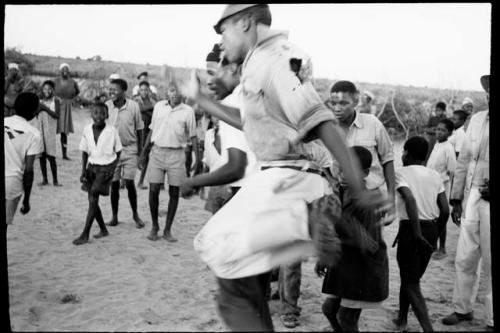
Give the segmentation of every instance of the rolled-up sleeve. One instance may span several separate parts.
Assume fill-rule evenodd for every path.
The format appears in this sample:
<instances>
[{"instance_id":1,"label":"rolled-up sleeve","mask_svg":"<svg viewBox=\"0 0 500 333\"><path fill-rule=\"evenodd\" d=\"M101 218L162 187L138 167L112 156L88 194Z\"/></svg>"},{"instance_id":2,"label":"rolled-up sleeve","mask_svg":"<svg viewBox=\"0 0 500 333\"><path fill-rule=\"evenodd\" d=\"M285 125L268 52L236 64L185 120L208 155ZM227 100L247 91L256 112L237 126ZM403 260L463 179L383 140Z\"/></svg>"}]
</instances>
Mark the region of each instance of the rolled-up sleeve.
<instances>
[{"instance_id":1,"label":"rolled-up sleeve","mask_svg":"<svg viewBox=\"0 0 500 333\"><path fill-rule=\"evenodd\" d=\"M133 105L134 119L136 126L136 130L140 130L144 129L144 123L142 119L139 105L136 101L132 101Z\"/></svg>"},{"instance_id":2,"label":"rolled-up sleeve","mask_svg":"<svg viewBox=\"0 0 500 333\"><path fill-rule=\"evenodd\" d=\"M385 128L379 119L375 117L373 117L375 125L374 124L375 130L375 135L377 147L377 151L381 165L394 160L393 144Z\"/></svg>"},{"instance_id":3,"label":"rolled-up sleeve","mask_svg":"<svg viewBox=\"0 0 500 333\"><path fill-rule=\"evenodd\" d=\"M89 149L86 136L85 130L84 130L79 146L79 150L83 151L84 152L89 153Z\"/></svg>"},{"instance_id":4,"label":"rolled-up sleeve","mask_svg":"<svg viewBox=\"0 0 500 333\"><path fill-rule=\"evenodd\" d=\"M308 141L316 138L308 135L311 130L319 124L325 121L334 121L336 124L336 119L333 114L324 104L312 84L310 80L302 82L296 74L289 68L284 65L275 69L271 76L268 87L264 90L264 94L269 94L268 98L276 100L283 116L298 130L300 139L307 137Z\"/></svg>"},{"instance_id":5,"label":"rolled-up sleeve","mask_svg":"<svg viewBox=\"0 0 500 333\"><path fill-rule=\"evenodd\" d=\"M196 121L194 111L190 106L186 121L186 131L188 135L189 138L196 137L197 137L196 125Z\"/></svg>"}]
</instances>

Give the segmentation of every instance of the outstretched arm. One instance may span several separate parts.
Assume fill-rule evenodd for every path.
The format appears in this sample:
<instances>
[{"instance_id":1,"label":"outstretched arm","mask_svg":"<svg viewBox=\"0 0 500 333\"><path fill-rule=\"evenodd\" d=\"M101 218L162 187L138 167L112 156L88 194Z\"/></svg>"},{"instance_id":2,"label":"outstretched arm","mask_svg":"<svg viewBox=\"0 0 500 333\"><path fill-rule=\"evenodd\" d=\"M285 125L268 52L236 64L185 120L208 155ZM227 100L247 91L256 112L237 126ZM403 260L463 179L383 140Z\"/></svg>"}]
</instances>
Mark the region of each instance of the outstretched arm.
<instances>
[{"instance_id":1,"label":"outstretched arm","mask_svg":"<svg viewBox=\"0 0 500 333\"><path fill-rule=\"evenodd\" d=\"M27 214L30 210L30 205L29 201L33 182L34 178L34 163L36 155L27 155L25 158L25 168L23 177L23 181L24 195L23 204L21 208L21 214Z\"/></svg>"}]
</instances>

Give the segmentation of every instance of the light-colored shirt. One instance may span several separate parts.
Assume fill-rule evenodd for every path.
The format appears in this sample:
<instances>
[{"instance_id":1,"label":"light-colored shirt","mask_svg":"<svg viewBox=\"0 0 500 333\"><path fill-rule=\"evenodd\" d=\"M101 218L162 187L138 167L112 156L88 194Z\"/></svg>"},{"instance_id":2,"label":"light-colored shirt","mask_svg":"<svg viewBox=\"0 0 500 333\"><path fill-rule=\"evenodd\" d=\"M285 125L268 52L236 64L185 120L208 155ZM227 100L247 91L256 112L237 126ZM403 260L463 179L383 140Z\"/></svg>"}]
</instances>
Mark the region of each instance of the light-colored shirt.
<instances>
[{"instance_id":1,"label":"light-colored shirt","mask_svg":"<svg viewBox=\"0 0 500 333\"><path fill-rule=\"evenodd\" d=\"M456 153L460 153L461 148L465 139L465 133L464 126L462 126L457 129L453 131L452 135L448 138L448 140L453 146Z\"/></svg>"},{"instance_id":2,"label":"light-colored shirt","mask_svg":"<svg viewBox=\"0 0 500 333\"><path fill-rule=\"evenodd\" d=\"M295 160L307 158L307 149L302 141L308 141L317 138L310 135L310 131L320 123L326 121L336 122L334 115L324 104L312 84L312 65L309 56L287 41L287 33L275 31L260 25L257 28L257 43L248 53L242 66L240 102L240 110L243 122L243 129L250 148L255 154L259 161L287 160ZM300 68L296 73L292 70L291 61L296 63L301 62Z\"/></svg>"},{"instance_id":3,"label":"light-colored shirt","mask_svg":"<svg viewBox=\"0 0 500 333\"><path fill-rule=\"evenodd\" d=\"M114 126L106 125L100 134L97 140L97 144L95 141L93 129L93 124L89 124L84 127L79 147L80 150L88 154L88 161L90 164L101 165L108 165L115 161L117 155L116 153L122 151L122 145L119 136L118 131Z\"/></svg>"},{"instance_id":4,"label":"light-colored shirt","mask_svg":"<svg viewBox=\"0 0 500 333\"><path fill-rule=\"evenodd\" d=\"M450 176L454 173L456 166L456 157L455 152L453 146L450 142L447 141L443 142L436 142L430 155L426 166L438 172L440 175L444 183L450 180Z\"/></svg>"},{"instance_id":5,"label":"light-colored shirt","mask_svg":"<svg viewBox=\"0 0 500 333\"><path fill-rule=\"evenodd\" d=\"M109 100L105 103L108 107L108 112L109 116L106 123L117 128L121 142L124 147L138 143L137 142L137 131L144 129L144 124L141 115L140 108L137 102L127 98L125 103L120 109L114 105L112 100Z\"/></svg>"},{"instance_id":6,"label":"light-colored shirt","mask_svg":"<svg viewBox=\"0 0 500 333\"><path fill-rule=\"evenodd\" d=\"M136 96L139 95L139 91L140 87L141 86L137 85L135 87L134 85L132 92L132 96ZM157 88L154 86L150 84L149 87L149 88L153 94L157 95Z\"/></svg>"},{"instance_id":7,"label":"light-colored shirt","mask_svg":"<svg viewBox=\"0 0 500 333\"><path fill-rule=\"evenodd\" d=\"M160 147L177 148L185 148L190 138L196 136L196 123L194 111L189 105L182 103L173 108L168 103L165 99L156 103L154 108L150 128L152 131L151 141L156 145Z\"/></svg>"},{"instance_id":8,"label":"light-colored shirt","mask_svg":"<svg viewBox=\"0 0 500 333\"><path fill-rule=\"evenodd\" d=\"M461 149L457 162L450 199L464 200L462 202L464 207L463 212L465 214L466 203L471 187L478 187L484 184L484 179L489 179L489 111L480 111L472 116L466 132L466 136Z\"/></svg>"},{"instance_id":9,"label":"light-colored shirt","mask_svg":"<svg viewBox=\"0 0 500 333\"><path fill-rule=\"evenodd\" d=\"M5 177L15 177L19 180L22 181L25 165L25 157L29 155L37 155L43 153L43 144L41 134L38 129L31 125L23 118L17 115L4 118L4 148L5 170Z\"/></svg>"},{"instance_id":10,"label":"light-colored shirt","mask_svg":"<svg viewBox=\"0 0 500 333\"><path fill-rule=\"evenodd\" d=\"M214 143L215 139L215 129L211 128L206 132L204 140L204 156L203 161L209 168L210 172L215 170L226 164L228 159L227 155L227 151L221 150L220 155L215 147Z\"/></svg>"},{"instance_id":11,"label":"light-colored shirt","mask_svg":"<svg viewBox=\"0 0 500 333\"><path fill-rule=\"evenodd\" d=\"M379 119L374 115L356 112L355 119L346 132L344 132L346 136L345 138L347 143L350 147L355 146L361 146L369 150L372 156L372 162L369 173L366 179L366 183L367 189L377 189L385 183L385 179L383 169L384 164L394 160L393 144L385 128Z\"/></svg>"},{"instance_id":12,"label":"light-colored shirt","mask_svg":"<svg viewBox=\"0 0 500 333\"><path fill-rule=\"evenodd\" d=\"M437 198L439 194L445 191L443 183L438 172L429 168L419 165L411 165L400 168L396 172L396 190L402 187L408 187L416 201L418 212L418 218L421 220L433 220L439 217L439 208L437 204ZM396 197L396 208L398 216L400 220L409 220L406 208L405 203L398 191Z\"/></svg>"}]
</instances>

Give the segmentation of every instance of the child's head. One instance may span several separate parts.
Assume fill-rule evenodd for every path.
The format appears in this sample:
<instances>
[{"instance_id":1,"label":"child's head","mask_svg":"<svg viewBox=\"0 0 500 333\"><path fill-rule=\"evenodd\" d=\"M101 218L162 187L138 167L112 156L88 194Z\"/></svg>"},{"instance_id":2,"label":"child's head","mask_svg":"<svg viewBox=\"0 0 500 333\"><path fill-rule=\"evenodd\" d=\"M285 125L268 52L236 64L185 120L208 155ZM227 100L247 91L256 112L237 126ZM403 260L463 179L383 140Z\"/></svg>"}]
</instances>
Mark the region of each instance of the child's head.
<instances>
[{"instance_id":1,"label":"child's head","mask_svg":"<svg viewBox=\"0 0 500 333\"><path fill-rule=\"evenodd\" d=\"M405 142L404 147L402 158L403 166L415 164L422 164L426 159L428 151L429 146L427 140L423 137L419 136L415 136L410 138Z\"/></svg>"},{"instance_id":2,"label":"child's head","mask_svg":"<svg viewBox=\"0 0 500 333\"><path fill-rule=\"evenodd\" d=\"M358 103L359 99L359 93L356 87L353 82L347 81L338 81L331 87L330 92L330 96L329 105L337 119L342 123L347 123L352 117L355 111L355 108Z\"/></svg>"},{"instance_id":3,"label":"child's head","mask_svg":"<svg viewBox=\"0 0 500 333\"><path fill-rule=\"evenodd\" d=\"M169 101L169 102L172 106L176 106L181 103L182 103L182 95L179 89L178 83L176 81L172 81L168 84L167 91L167 97Z\"/></svg>"},{"instance_id":4,"label":"child's head","mask_svg":"<svg viewBox=\"0 0 500 333\"><path fill-rule=\"evenodd\" d=\"M150 90L150 86L148 81L141 81L139 84L139 93L142 98L146 98L149 94Z\"/></svg>"},{"instance_id":5,"label":"child's head","mask_svg":"<svg viewBox=\"0 0 500 333\"><path fill-rule=\"evenodd\" d=\"M43 82L42 87L42 93L44 98L51 98L54 94L55 87L55 83L54 82L50 80L47 80Z\"/></svg>"},{"instance_id":6,"label":"child's head","mask_svg":"<svg viewBox=\"0 0 500 333\"><path fill-rule=\"evenodd\" d=\"M441 120L440 120L436 128L436 138L438 142L445 142L452 133L454 128L454 126L453 122L449 119L443 119Z\"/></svg>"},{"instance_id":7,"label":"child's head","mask_svg":"<svg viewBox=\"0 0 500 333\"><path fill-rule=\"evenodd\" d=\"M443 102L438 102L435 107L435 112L436 116L440 117L445 114L446 108L446 104Z\"/></svg>"},{"instance_id":8,"label":"child's head","mask_svg":"<svg viewBox=\"0 0 500 333\"><path fill-rule=\"evenodd\" d=\"M457 129L464 125L465 122L467 118L467 114L465 111L461 110L457 110L453 112L453 117L452 119L454 124L454 128Z\"/></svg>"},{"instance_id":9,"label":"child's head","mask_svg":"<svg viewBox=\"0 0 500 333\"><path fill-rule=\"evenodd\" d=\"M108 117L108 108L106 104L101 102L96 102L92 107L91 112L91 116L93 120L95 125L101 126L104 125L105 121Z\"/></svg>"},{"instance_id":10,"label":"child's head","mask_svg":"<svg viewBox=\"0 0 500 333\"><path fill-rule=\"evenodd\" d=\"M39 103L39 99L37 95L33 93L29 92L23 92L18 95L16 99L14 104L15 114L24 118L29 121L34 118L38 111Z\"/></svg>"},{"instance_id":11,"label":"child's head","mask_svg":"<svg viewBox=\"0 0 500 333\"><path fill-rule=\"evenodd\" d=\"M369 150L364 147L360 146L352 146L351 149L352 153L358 158L363 174L364 177L368 176L371 165L373 160L372 155Z\"/></svg>"},{"instance_id":12,"label":"child's head","mask_svg":"<svg viewBox=\"0 0 500 333\"><path fill-rule=\"evenodd\" d=\"M125 93L127 90L128 86L126 81L122 79L118 78L119 79L113 79L109 88L109 92L110 98L114 101L116 101L120 99L125 97Z\"/></svg>"}]
</instances>

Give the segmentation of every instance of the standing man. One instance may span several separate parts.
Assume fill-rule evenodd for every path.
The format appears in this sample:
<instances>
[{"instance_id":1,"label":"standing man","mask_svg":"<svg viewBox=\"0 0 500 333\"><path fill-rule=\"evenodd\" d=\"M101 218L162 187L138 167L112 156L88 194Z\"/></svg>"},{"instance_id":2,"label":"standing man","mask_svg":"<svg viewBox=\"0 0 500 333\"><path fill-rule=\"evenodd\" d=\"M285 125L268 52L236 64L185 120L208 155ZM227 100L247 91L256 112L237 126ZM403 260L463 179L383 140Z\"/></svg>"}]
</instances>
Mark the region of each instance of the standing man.
<instances>
[{"instance_id":1,"label":"standing man","mask_svg":"<svg viewBox=\"0 0 500 333\"><path fill-rule=\"evenodd\" d=\"M452 120L454 124L454 130L448 141L453 144L455 151L457 159L465 138L465 134L464 125L467 118L467 113L462 110L457 110L453 112L453 116Z\"/></svg>"},{"instance_id":2,"label":"standing man","mask_svg":"<svg viewBox=\"0 0 500 333\"><path fill-rule=\"evenodd\" d=\"M33 93L24 92L19 94L14 103L15 114L4 119L4 147L5 169L5 195L6 221L7 225L12 224L17 207L24 192L24 197L21 209L21 214L27 214L30 210L30 197L34 176L34 172L33 167L36 156L42 153L43 149L41 134L36 128L29 124L29 121L34 118L39 106L39 98Z\"/></svg>"},{"instance_id":3,"label":"standing man","mask_svg":"<svg viewBox=\"0 0 500 333\"><path fill-rule=\"evenodd\" d=\"M467 117L466 121L464 125L464 130L466 131L470 121L471 116L475 113L474 109L473 100L469 97L465 97L462 103L462 105L461 109L465 111L467 113Z\"/></svg>"},{"instance_id":4,"label":"standing man","mask_svg":"<svg viewBox=\"0 0 500 333\"><path fill-rule=\"evenodd\" d=\"M11 116L15 114L14 104L17 96L24 90L25 84L24 80L20 73L18 63L9 63L8 66L7 74L5 78L4 93L4 117Z\"/></svg>"},{"instance_id":5,"label":"standing man","mask_svg":"<svg viewBox=\"0 0 500 333\"><path fill-rule=\"evenodd\" d=\"M351 146L359 146L367 148L372 155L372 163L366 181L366 186L368 190L378 189L384 191L384 183L392 203L395 199L395 180L394 161L393 144L385 128L379 119L373 115L356 111L355 108L358 102L359 94L355 85L349 81L339 81L334 84L330 91L331 97L330 104L344 134L348 145Z\"/></svg>"},{"instance_id":6,"label":"standing man","mask_svg":"<svg viewBox=\"0 0 500 333\"><path fill-rule=\"evenodd\" d=\"M221 47L230 63L242 63L240 109L224 106L206 111L238 129L243 129L250 148L261 164L261 170L249 178L245 186L210 219L194 240L195 249L216 275L220 290L217 300L220 313L229 328L236 331L273 331L266 294L269 283L269 271L281 264L294 262L315 252L314 244L320 257L332 259L338 248L332 232L330 221L309 219L307 204L330 193L328 182L321 175L321 169L309 156L309 152L304 143L319 137L340 163L349 184L353 186L357 204L368 207L370 203L377 207L386 201L361 191L361 182L357 172L359 166L349 153L332 114L324 105L312 85L312 70L309 57L287 41L287 33L270 30L271 14L267 4L228 5L214 28L222 36ZM189 97L200 103L209 97L201 93L198 81L194 80L187 90Z\"/></svg>"},{"instance_id":7,"label":"standing man","mask_svg":"<svg viewBox=\"0 0 500 333\"><path fill-rule=\"evenodd\" d=\"M443 102L438 102L435 106L435 116L431 116L429 119L425 130L426 134L426 138L429 143L429 147L427 159L428 159L436 141L436 127L440 121L446 118L446 104Z\"/></svg>"},{"instance_id":8,"label":"standing man","mask_svg":"<svg viewBox=\"0 0 500 333\"><path fill-rule=\"evenodd\" d=\"M172 81L169 85L167 93L168 100L159 101L154 108L149 133L144 146L144 150L140 157L140 168L144 170L146 157L151 150L147 172L150 185L149 196L149 203L152 220L152 229L147 238L152 241L158 240L159 225L158 221L159 203L159 197L161 186L164 182L166 173L169 186L169 202L165 228L163 234L163 238L170 242L177 242L177 239L172 236L171 229L178 205L179 195L179 188L186 175L184 150L189 138L198 153L198 142L196 132L196 122L193 109L186 104L182 103L182 97L176 84ZM197 153L195 164L201 163Z\"/></svg>"},{"instance_id":9,"label":"standing man","mask_svg":"<svg viewBox=\"0 0 500 333\"><path fill-rule=\"evenodd\" d=\"M471 321L473 317L472 307L477 295L477 289L478 278L477 269L480 261L482 261L482 269L486 279L486 286L485 308L487 330L493 330L494 325L491 268L489 180L489 110L478 112L472 116L460 153L450 196L450 202L453 206L452 215L453 222L460 226L460 230L455 261L456 276L453 295L454 313L442 319L444 325L454 325L462 321ZM489 100L489 75L483 75L480 80Z\"/></svg>"},{"instance_id":10,"label":"standing man","mask_svg":"<svg viewBox=\"0 0 500 333\"><path fill-rule=\"evenodd\" d=\"M140 93L140 84L143 82L149 82L148 71L143 71L145 72L140 73L137 78L139 83L138 85L134 86L132 93L133 97L137 97ZM152 98L157 99L157 88L154 86L150 84L149 87L150 89L149 93Z\"/></svg>"},{"instance_id":11,"label":"standing man","mask_svg":"<svg viewBox=\"0 0 500 333\"><path fill-rule=\"evenodd\" d=\"M147 81L142 81L139 85L139 95L134 98L134 99L139 105L142 119L144 124L143 137L144 138L143 143L147 137L149 133L149 127L151 123L152 115L154 107L157 101L151 94L150 86ZM147 187L143 185L144 178L146 173L146 169L148 161L146 156L145 167L141 171L141 173L138 185L139 189L147 189Z\"/></svg>"},{"instance_id":12,"label":"standing man","mask_svg":"<svg viewBox=\"0 0 500 333\"><path fill-rule=\"evenodd\" d=\"M106 103L109 111L109 116L107 123L114 126L118 129L120 139L123 147L118 164L117 164L111 185L111 203L113 216L108 225L115 226L119 224L118 217L120 179L124 179L126 189L127 187L129 201L131 206L135 223L137 228L144 228L144 223L140 218L137 211L137 194L134 182L136 172L138 164L138 157L142 150L142 141L144 124L141 118L140 108L138 103L125 97L125 93L127 89L127 83L122 79L116 79L111 81L109 90L110 98Z\"/></svg>"},{"instance_id":13,"label":"standing man","mask_svg":"<svg viewBox=\"0 0 500 333\"><path fill-rule=\"evenodd\" d=\"M377 109L376 105L372 104L372 102L374 99L374 95L371 91L366 90L361 94L360 99L360 101L357 107L357 110L361 113L368 113L374 115L376 115Z\"/></svg>"}]
</instances>

